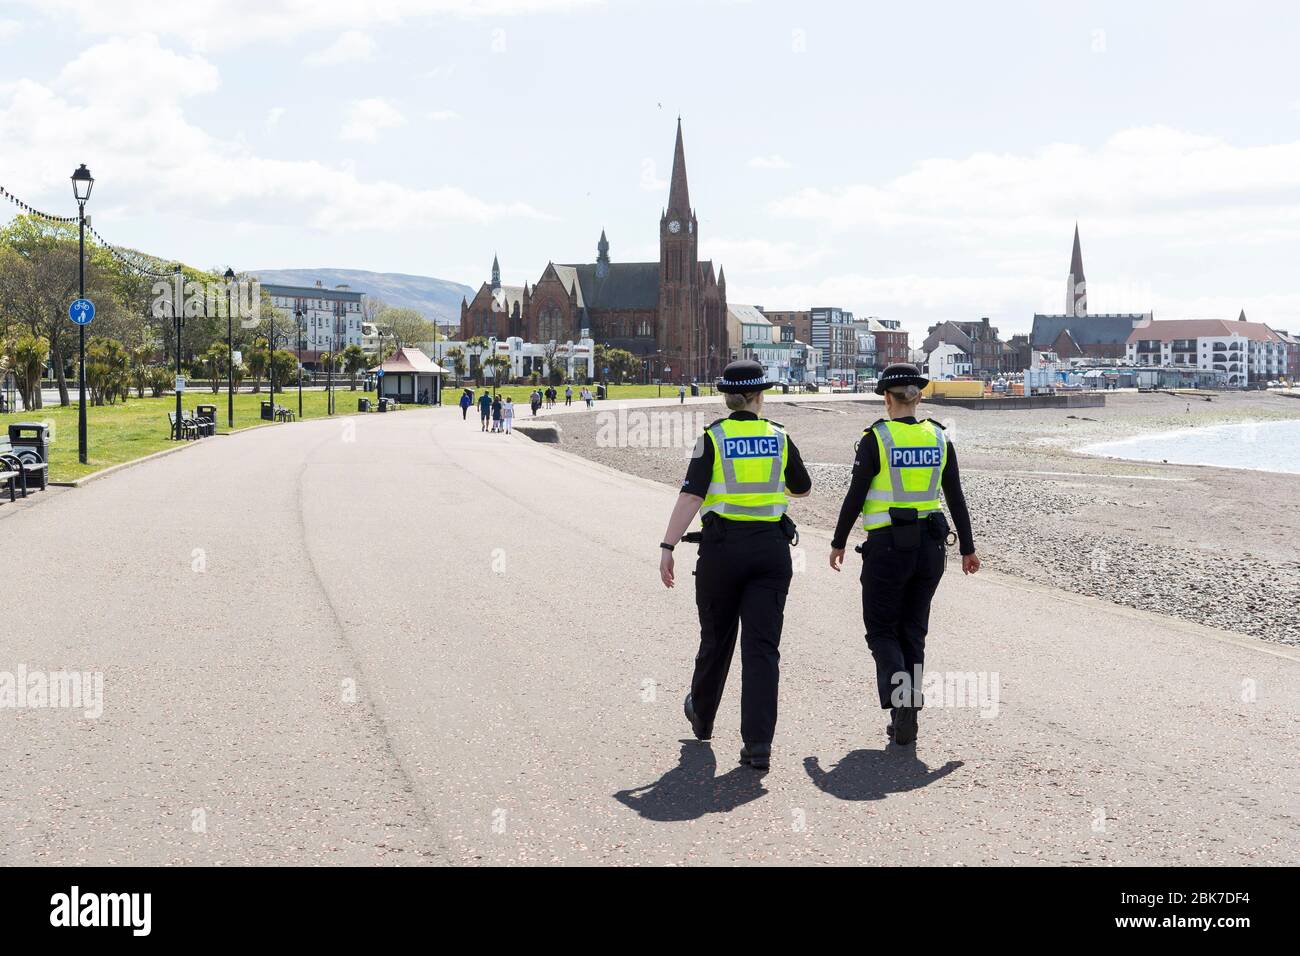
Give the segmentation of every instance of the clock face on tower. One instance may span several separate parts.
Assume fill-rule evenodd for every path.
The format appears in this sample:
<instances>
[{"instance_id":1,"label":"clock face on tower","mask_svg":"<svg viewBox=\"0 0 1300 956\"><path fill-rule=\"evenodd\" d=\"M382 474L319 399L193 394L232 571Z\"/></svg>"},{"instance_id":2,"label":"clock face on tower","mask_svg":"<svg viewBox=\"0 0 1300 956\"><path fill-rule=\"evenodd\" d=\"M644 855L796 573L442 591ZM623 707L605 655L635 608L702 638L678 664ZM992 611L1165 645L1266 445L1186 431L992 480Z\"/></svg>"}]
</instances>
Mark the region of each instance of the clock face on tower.
<instances>
[{"instance_id":1,"label":"clock face on tower","mask_svg":"<svg viewBox=\"0 0 1300 956\"><path fill-rule=\"evenodd\" d=\"M675 234L680 233L681 225L678 220L673 220L669 222L668 227L670 233Z\"/></svg>"}]
</instances>

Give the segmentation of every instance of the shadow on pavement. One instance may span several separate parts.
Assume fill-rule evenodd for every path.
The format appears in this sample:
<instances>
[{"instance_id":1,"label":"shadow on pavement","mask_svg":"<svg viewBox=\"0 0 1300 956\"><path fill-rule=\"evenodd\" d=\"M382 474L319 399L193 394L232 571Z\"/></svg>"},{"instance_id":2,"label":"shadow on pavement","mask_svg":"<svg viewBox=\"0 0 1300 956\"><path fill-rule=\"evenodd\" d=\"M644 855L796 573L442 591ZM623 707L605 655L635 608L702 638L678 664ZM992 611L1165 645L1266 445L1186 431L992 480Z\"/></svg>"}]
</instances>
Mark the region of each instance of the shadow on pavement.
<instances>
[{"instance_id":1,"label":"shadow on pavement","mask_svg":"<svg viewBox=\"0 0 1300 956\"><path fill-rule=\"evenodd\" d=\"M668 822L698 819L708 813L722 813L731 811L768 793L762 784L762 775L749 767L740 765L720 776L715 776L717 761L711 745L691 740L683 740L679 756L679 764L653 783L645 786L617 792L615 798L647 820Z\"/></svg>"},{"instance_id":2,"label":"shadow on pavement","mask_svg":"<svg viewBox=\"0 0 1300 956\"><path fill-rule=\"evenodd\" d=\"M950 761L936 770L932 770L916 756L914 748L891 748L887 750L855 750L844 756L828 771L822 769L817 757L809 756L804 759L805 770L812 781L822 791L839 799L856 801L884 799L889 793L900 793L922 788L963 766L963 761Z\"/></svg>"}]
</instances>

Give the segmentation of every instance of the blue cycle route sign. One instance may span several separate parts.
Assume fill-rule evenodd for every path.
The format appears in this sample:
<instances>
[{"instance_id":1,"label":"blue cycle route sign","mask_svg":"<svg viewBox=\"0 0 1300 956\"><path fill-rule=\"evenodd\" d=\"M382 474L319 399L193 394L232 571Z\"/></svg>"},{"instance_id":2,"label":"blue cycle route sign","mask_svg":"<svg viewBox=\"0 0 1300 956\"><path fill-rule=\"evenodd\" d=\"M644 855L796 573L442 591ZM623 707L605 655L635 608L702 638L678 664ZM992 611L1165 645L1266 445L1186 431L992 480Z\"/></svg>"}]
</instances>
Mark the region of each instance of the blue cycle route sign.
<instances>
[{"instance_id":1,"label":"blue cycle route sign","mask_svg":"<svg viewBox=\"0 0 1300 956\"><path fill-rule=\"evenodd\" d=\"M377 370L376 374L378 378L384 377L384 370L381 368Z\"/></svg>"},{"instance_id":2,"label":"blue cycle route sign","mask_svg":"<svg viewBox=\"0 0 1300 956\"><path fill-rule=\"evenodd\" d=\"M82 326L89 325L95 316L95 307L92 301L83 298L73 301L69 307L69 316L74 323Z\"/></svg>"}]
</instances>

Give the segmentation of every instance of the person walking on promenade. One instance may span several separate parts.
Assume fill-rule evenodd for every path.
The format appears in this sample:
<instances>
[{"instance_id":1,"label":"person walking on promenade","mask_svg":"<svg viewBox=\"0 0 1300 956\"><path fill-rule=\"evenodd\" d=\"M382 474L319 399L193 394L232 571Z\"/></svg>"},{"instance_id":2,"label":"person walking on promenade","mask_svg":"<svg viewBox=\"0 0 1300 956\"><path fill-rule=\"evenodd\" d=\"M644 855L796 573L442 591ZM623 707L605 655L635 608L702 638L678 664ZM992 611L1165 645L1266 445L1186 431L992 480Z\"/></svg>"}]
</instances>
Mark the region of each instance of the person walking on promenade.
<instances>
[{"instance_id":1,"label":"person walking on promenade","mask_svg":"<svg viewBox=\"0 0 1300 956\"><path fill-rule=\"evenodd\" d=\"M741 360L728 364L718 385L732 414L709 425L699 440L660 546L660 578L667 588L675 587L674 549L698 511L704 515L695 574L696 601L701 635L690 690L683 709L697 739L709 740L739 633L742 667L740 762L759 770L768 769L777 718L779 651L785 601L792 575L790 547L798 538L787 514L788 498L809 495L812 483L801 456L782 425L762 418L764 390L773 386L757 361Z\"/></svg>"},{"instance_id":2,"label":"person walking on promenade","mask_svg":"<svg viewBox=\"0 0 1300 956\"><path fill-rule=\"evenodd\" d=\"M514 406L511 397L506 397L502 409L502 423L506 434L511 434L514 414Z\"/></svg>"},{"instance_id":3,"label":"person walking on promenade","mask_svg":"<svg viewBox=\"0 0 1300 956\"><path fill-rule=\"evenodd\" d=\"M883 370L874 391L885 396L886 417L873 422L858 443L850 487L841 508L830 551L830 568L840 571L851 526L860 517L868 538L858 549L862 555L862 603L867 645L875 661L879 705L892 713L887 735L895 744L908 745L916 740L919 712L924 702L920 690L931 601L945 569L945 545L959 540L963 574L975 574L980 568L959 475L956 451L938 421L915 418L921 390L928 382L912 364L896 363ZM956 534L951 533L938 497L941 488L956 526Z\"/></svg>"},{"instance_id":4,"label":"person walking on promenade","mask_svg":"<svg viewBox=\"0 0 1300 956\"><path fill-rule=\"evenodd\" d=\"M494 398L492 405L492 432L502 432L502 401L499 395Z\"/></svg>"},{"instance_id":5,"label":"person walking on promenade","mask_svg":"<svg viewBox=\"0 0 1300 956\"><path fill-rule=\"evenodd\" d=\"M572 404L573 391L571 384L566 384L565 391L565 406L569 408Z\"/></svg>"},{"instance_id":6,"label":"person walking on promenade","mask_svg":"<svg viewBox=\"0 0 1300 956\"><path fill-rule=\"evenodd\" d=\"M479 399L478 403L481 421L481 431L488 432L491 409L491 398L487 390L485 389Z\"/></svg>"},{"instance_id":7,"label":"person walking on promenade","mask_svg":"<svg viewBox=\"0 0 1300 956\"><path fill-rule=\"evenodd\" d=\"M473 402L471 394L468 390L462 390L462 395L459 402L460 407L462 411L462 419L467 421L467 415L468 409Z\"/></svg>"},{"instance_id":8,"label":"person walking on promenade","mask_svg":"<svg viewBox=\"0 0 1300 956\"><path fill-rule=\"evenodd\" d=\"M680 384L678 389L679 397L679 404L684 404L684 400L686 396L686 388L684 384Z\"/></svg>"}]
</instances>

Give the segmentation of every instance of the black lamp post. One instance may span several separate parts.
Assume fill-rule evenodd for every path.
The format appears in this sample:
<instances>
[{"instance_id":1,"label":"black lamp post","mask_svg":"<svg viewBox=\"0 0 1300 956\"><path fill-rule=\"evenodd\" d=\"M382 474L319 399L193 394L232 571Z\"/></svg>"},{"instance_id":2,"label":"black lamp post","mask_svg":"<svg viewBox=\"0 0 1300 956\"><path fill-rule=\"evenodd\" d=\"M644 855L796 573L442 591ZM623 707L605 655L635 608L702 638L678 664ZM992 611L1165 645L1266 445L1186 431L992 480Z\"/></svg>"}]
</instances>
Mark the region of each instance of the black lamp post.
<instances>
[{"instance_id":1,"label":"black lamp post","mask_svg":"<svg viewBox=\"0 0 1300 956\"><path fill-rule=\"evenodd\" d=\"M85 164L81 164L71 177L75 198L78 204L79 214L79 259L78 264L79 298L85 299L84 237L85 233L85 205L89 198L93 187L94 180ZM79 371L78 454L80 464L86 464L88 457L87 417L85 377L85 325L79 325Z\"/></svg>"},{"instance_id":2,"label":"black lamp post","mask_svg":"<svg viewBox=\"0 0 1300 956\"><path fill-rule=\"evenodd\" d=\"M182 390L181 383L182 375L181 354L182 340L182 310L178 309L180 290L182 267L178 264L173 267L174 281L172 308L174 323L175 362L176 376L175 389L176 404L175 415L175 440L179 441L183 440L182 419Z\"/></svg>"},{"instance_id":3,"label":"black lamp post","mask_svg":"<svg viewBox=\"0 0 1300 956\"><path fill-rule=\"evenodd\" d=\"M305 315L302 309L298 308L295 313L298 328L297 345L298 377L298 419L302 421L303 413L303 377L302 354L305 332Z\"/></svg>"},{"instance_id":4,"label":"black lamp post","mask_svg":"<svg viewBox=\"0 0 1300 956\"><path fill-rule=\"evenodd\" d=\"M275 348L274 343L275 339L274 320L275 311L273 307L269 314L268 353L268 370L271 410L273 421L275 410L275 377L274 354Z\"/></svg>"},{"instance_id":5,"label":"black lamp post","mask_svg":"<svg viewBox=\"0 0 1300 956\"><path fill-rule=\"evenodd\" d=\"M234 301L234 288L235 274L232 268L228 268L223 276L227 280L228 302L228 360L227 364L228 380L228 428L233 431L233 323Z\"/></svg>"}]
</instances>

